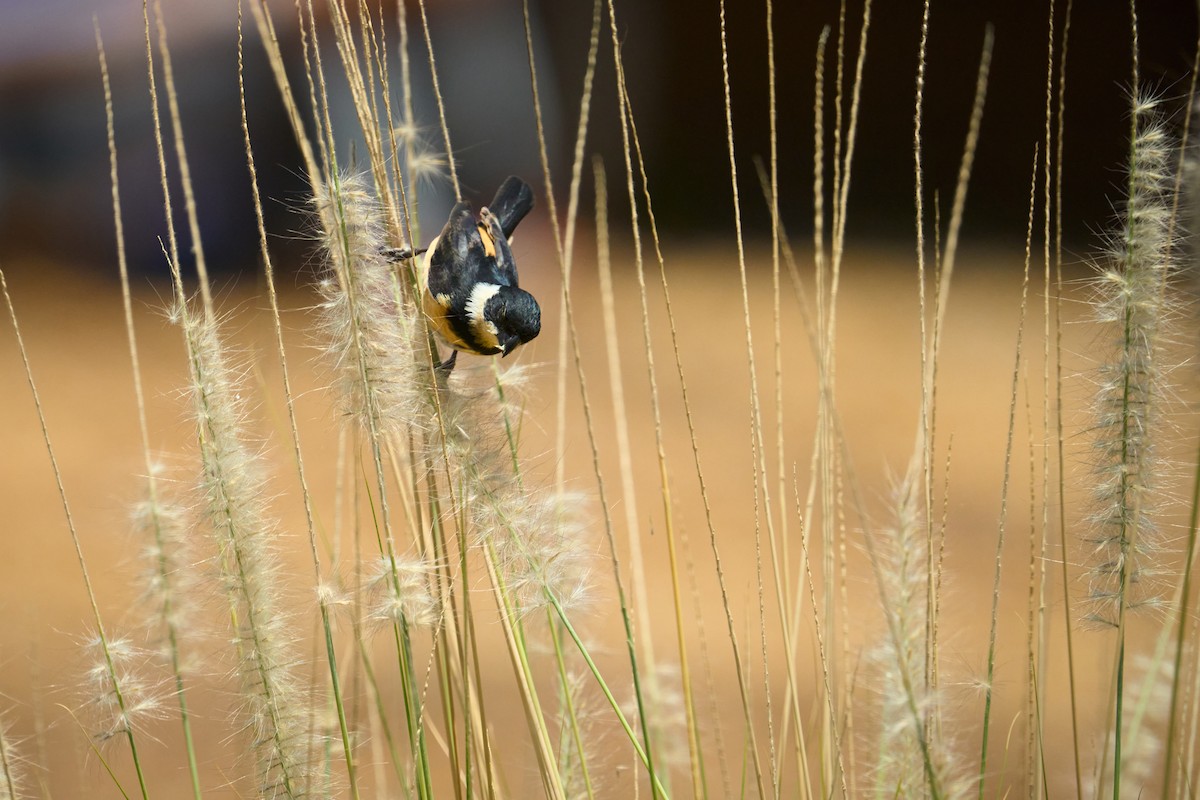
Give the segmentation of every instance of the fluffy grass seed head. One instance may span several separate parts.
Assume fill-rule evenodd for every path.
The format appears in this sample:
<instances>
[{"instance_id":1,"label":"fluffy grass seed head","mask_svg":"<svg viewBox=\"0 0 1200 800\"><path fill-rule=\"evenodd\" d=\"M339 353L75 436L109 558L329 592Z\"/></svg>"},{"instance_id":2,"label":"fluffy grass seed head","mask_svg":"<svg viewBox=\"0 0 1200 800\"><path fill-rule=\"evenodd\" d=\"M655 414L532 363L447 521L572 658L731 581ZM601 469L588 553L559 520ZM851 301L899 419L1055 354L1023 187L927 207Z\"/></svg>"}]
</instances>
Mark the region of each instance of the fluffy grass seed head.
<instances>
[{"instance_id":1,"label":"fluffy grass seed head","mask_svg":"<svg viewBox=\"0 0 1200 800\"><path fill-rule=\"evenodd\" d=\"M930 710L937 702L936 687L927 686L926 671L928 604L928 548L917 475L913 471L894 485L891 502L892 522L876 534L877 563L888 630L870 655L878 677L880 720L878 737L869 750L877 755L874 765L874 795L882 797L923 797L932 782L936 782L938 796L949 798L967 797L969 784L965 782L951 747L939 737L934 727L928 724Z\"/></svg>"},{"instance_id":2,"label":"fluffy grass seed head","mask_svg":"<svg viewBox=\"0 0 1200 800\"><path fill-rule=\"evenodd\" d=\"M1164 366L1165 327L1176 314L1171 284L1175 269L1171 202L1174 144L1152 99L1138 97L1133 104L1135 134L1131 145L1126 200L1118 231L1110 239L1105 260L1094 281L1093 307L1096 320L1114 337L1109 356L1098 366L1094 404L1093 446L1095 467L1089 541L1093 549L1089 565L1089 621L1116 626L1122 607L1130 610L1157 602L1153 583L1159 541L1154 520L1159 504L1159 487L1164 469L1158 443L1168 389L1166 377L1170 370Z\"/></svg>"},{"instance_id":3,"label":"fluffy grass seed head","mask_svg":"<svg viewBox=\"0 0 1200 800\"><path fill-rule=\"evenodd\" d=\"M440 396L441 425L436 417L437 410L430 406L425 409L428 418L423 424L433 431L445 428L445 442L430 438L427 456L437 469L443 468L447 456L451 472L459 474L468 482L501 483L512 478L514 474L512 451L530 376L529 368L523 365L492 369L490 364L485 367L459 365L451 374Z\"/></svg>"},{"instance_id":4,"label":"fluffy grass seed head","mask_svg":"<svg viewBox=\"0 0 1200 800\"><path fill-rule=\"evenodd\" d=\"M446 157L441 153L424 145L413 148L411 155L407 159L408 172L412 181L419 186L430 186L444 180L447 173L448 163Z\"/></svg>"},{"instance_id":5,"label":"fluffy grass seed head","mask_svg":"<svg viewBox=\"0 0 1200 800\"><path fill-rule=\"evenodd\" d=\"M347 174L325 185L326 195L315 198L320 239L329 270L319 284L326 348L334 366L347 411L365 430L399 431L417 415L428 389L429 373L424 340L425 326L401 270L383 255L388 245L382 211L364 176Z\"/></svg>"},{"instance_id":6,"label":"fluffy grass seed head","mask_svg":"<svg viewBox=\"0 0 1200 800\"><path fill-rule=\"evenodd\" d=\"M312 744L312 703L300 671L297 628L280 593L285 581L276 551L277 530L267 508L266 474L258 448L249 443L244 376L230 366L215 320L183 311L182 318L192 364L192 390L199 431L202 493L206 501L208 523L219 554L216 561L236 620L234 635L238 658L237 672L241 685L238 723L250 732L257 763L258 792L267 797L300 797L310 795L320 775L309 759L324 749Z\"/></svg>"},{"instance_id":7,"label":"fluffy grass seed head","mask_svg":"<svg viewBox=\"0 0 1200 800\"><path fill-rule=\"evenodd\" d=\"M1145 709L1135 736L1127 740L1122 753L1122 796L1143 796L1161 783L1165 770L1172 767L1163 763L1168 713L1171 708L1172 680L1174 673L1174 663L1170 653L1160 661L1145 653L1134 655L1130 675L1138 688L1138 706Z\"/></svg>"},{"instance_id":8,"label":"fluffy grass seed head","mask_svg":"<svg viewBox=\"0 0 1200 800\"><path fill-rule=\"evenodd\" d=\"M1144 653L1133 654L1127 667L1128 686L1137 688L1135 693L1131 688L1131 708L1135 710L1124 715L1123 727L1125 736L1122 747L1120 796L1133 798L1154 796L1161 785L1166 769L1174 769L1176 764L1164 763L1167 716L1171 708L1171 693L1174 664L1171 652L1167 652L1161 659ZM1109 757L1105 762L1102 785L1096 786L1099 775L1092 773L1085 780L1085 790L1089 796L1111 795L1114 778L1113 760Z\"/></svg>"},{"instance_id":9,"label":"fluffy grass seed head","mask_svg":"<svg viewBox=\"0 0 1200 800\"><path fill-rule=\"evenodd\" d=\"M516 613L523 615L549 606L551 596L567 610L584 607L591 598L591 566L596 554L582 494L569 493L558 494L521 478L514 454L522 409L523 389L529 375L526 368L517 366L504 369L457 369L440 395L445 433L445 456L435 441L428 454L439 472L448 457L447 470L461 490L473 536L494 548ZM428 424L436 430L433 419Z\"/></svg>"},{"instance_id":10,"label":"fluffy grass seed head","mask_svg":"<svg viewBox=\"0 0 1200 800\"><path fill-rule=\"evenodd\" d=\"M419 186L429 186L444 180L447 174L448 160L443 152L436 150L423 128L411 120L401 119L394 124L393 130L399 142L403 145L409 179L412 184Z\"/></svg>"},{"instance_id":11,"label":"fluffy grass seed head","mask_svg":"<svg viewBox=\"0 0 1200 800\"><path fill-rule=\"evenodd\" d=\"M396 120L393 125L393 130L398 140L405 145L411 145L421 140L422 132L421 126L415 120L402 117Z\"/></svg>"},{"instance_id":12,"label":"fluffy grass seed head","mask_svg":"<svg viewBox=\"0 0 1200 800\"><path fill-rule=\"evenodd\" d=\"M147 612L147 629L159 632L160 648L165 656L171 640L196 634L198 615L194 602L200 594L200 563L191 535L191 512L183 505L173 501L169 484L164 480L165 470L161 464L153 464L153 489L148 480L146 495L132 505L130 512L132 527L141 546L140 558L142 591L139 605Z\"/></svg>"},{"instance_id":13,"label":"fluffy grass seed head","mask_svg":"<svg viewBox=\"0 0 1200 800\"><path fill-rule=\"evenodd\" d=\"M561 498L545 489L526 490L514 481L488 485L480 484L468 501L472 529L495 547L514 609L518 614L525 615L551 605L551 597L568 612L582 610L592 598L592 566L596 555L583 512L584 501L581 495L565 493Z\"/></svg>"},{"instance_id":14,"label":"fluffy grass seed head","mask_svg":"<svg viewBox=\"0 0 1200 800\"><path fill-rule=\"evenodd\" d=\"M656 744L655 756L657 761L671 769L687 769L690 762L686 706L680 667L677 663L663 660L653 664L651 673L646 681L643 701L646 705L646 718L651 730L651 738ZM638 712L636 697L631 695L622 704L627 717L641 727L641 716Z\"/></svg>"},{"instance_id":15,"label":"fluffy grass seed head","mask_svg":"<svg viewBox=\"0 0 1200 800\"><path fill-rule=\"evenodd\" d=\"M437 625L441 616L440 603L430 587L436 571L429 562L415 554L398 555L393 559L385 555L376 561L367 579L367 594L366 617L369 622L388 627L403 623L409 626L431 627Z\"/></svg>"},{"instance_id":16,"label":"fluffy grass seed head","mask_svg":"<svg viewBox=\"0 0 1200 800\"><path fill-rule=\"evenodd\" d=\"M588 690L594 681L590 672L568 668L564 680L557 685L558 705L558 769L566 800L579 800L595 796L598 781L602 782L609 771L596 769L595 765L603 756L603 750L599 747L600 723L604 713ZM574 736L578 730L578 742ZM570 720L573 713L574 723Z\"/></svg>"},{"instance_id":17,"label":"fluffy grass seed head","mask_svg":"<svg viewBox=\"0 0 1200 800\"><path fill-rule=\"evenodd\" d=\"M89 638L82 644L87 670L83 680L84 704L93 734L98 741L105 742L129 732L143 729L145 725L167 717L167 691L161 681L156 680L155 654L140 647L128 638L109 639L106 646L98 635Z\"/></svg>"},{"instance_id":18,"label":"fluffy grass seed head","mask_svg":"<svg viewBox=\"0 0 1200 800\"><path fill-rule=\"evenodd\" d=\"M29 764L20 749L18 743L10 733L6 721L0 716L0 800L17 800L31 796L26 793L26 774Z\"/></svg>"}]
</instances>

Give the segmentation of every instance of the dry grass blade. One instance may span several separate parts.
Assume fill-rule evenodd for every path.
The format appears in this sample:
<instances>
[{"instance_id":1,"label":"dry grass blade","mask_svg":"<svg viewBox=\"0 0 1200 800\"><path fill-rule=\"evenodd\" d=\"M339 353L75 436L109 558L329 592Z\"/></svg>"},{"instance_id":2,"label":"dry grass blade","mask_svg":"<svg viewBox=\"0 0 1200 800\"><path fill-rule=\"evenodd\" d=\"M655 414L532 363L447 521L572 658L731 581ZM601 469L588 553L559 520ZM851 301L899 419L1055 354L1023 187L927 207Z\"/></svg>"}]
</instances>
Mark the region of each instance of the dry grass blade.
<instances>
[{"instance_id":1,"label":"dry grass blade","mask_svg":"<svg viewBox=\"0 0 1200 800\"><path fill-rule=\"evenodd\" d=\"M619 98L619 112L627 188L630 205L635 268L638 281L644 351L647 361L647 380L650 390L659 477L659 490L664 511L677 637L684 691L690 695L692 688L683 623L684 615L681 597L673 505L665 450L661 405L650 332L650 322L633 161L636 152L646 211L655 249L670 331L675 370L678 377L690 443L724 610L737 670L744 717L753 734L745 681L741 675L742 660L738 649L729 597L718 548L709 491L702 469L694 418L681 359L679 338L661 246L652 206L650 189L625 80L618 29L613 0L608 0L608 7ZM698 734L690 730L692 756L699 757ZM685 699L686 712L694 718L696 708L693 701ZM695 728L694 719L688 725Z\"/></svg>"},{"instance_id":2,"label":"dry grass blade","mask_svg":"<svg viewBox=\"0 0 1200 800\"><path fill-rule=\"evenodd\" d=\"M568 251L560 246L559 255L562 284L562 300L584 414L593 467L617 596L625 632L625 642L631 664L633 690L641 725L644 749L641 754L648 771L653 793L657 798L662 792L661 784L655 773L654 754L650 738L650 728L645 712L645 704L632 624L622 578L611 513L600 463L600 453L579 343L570 288L570 257ZM575 154L569 212L567 245L573 237L574 222L583 157L583 139L587 124L594 60L594 55L589 61ZM548 198L553 195L544 139L544 132L539 121L539 141L543 158L543 168ZM537 87L531 46L528 51L533 85ZM535 108L540 116L540 107L535 96Z\"/></svg>"},{"instance_id":3,"label":"dry grass blade","mask_svg":"<svg viewBox=\"0 0 1200 800\"><path fill-rule=\"evenodd\" d=\"M980 799L984 796L987 773L987 759L989 747L989 734L994 686L997 651L997 628L1000 611L1000 597L1004 542L1006 534L1011 466L1023 353L1023 342L1026 318L1032 248L1032 233L1035 210L1039 152L1035 149L1031 182L1021 305L1015 349L1015 362L1013 367L1004 463L1004 477L1002 487L992 595L990 630L988 641L987 671L984 686L984 704L978 789Z\"/></svg>"},{"instance_id":4,"label":"dry grass blade","mask_svg":"<svg viewBox=\"0 0 1200 800\"><path fill-rule=\"evenodd\" d=\"M159 620L165 629L179 708L193 797L197 800L201 797L200 779L181 659L177 612L174 593L178 582L173 572L173 560L168 554L172 548L165 531L170 527L169 513L159 500L158 471L151 452L141 365L133 318L133 305L130 288L123 221L120 198L113 104L107 61L98 23L95 23L95 32L104 87L110 168L111 193L125 324L131 362L138 422L147 481L148 501L145 505L154 539L153 552L157 554L154 565L155 581L161 597Z\"/></svg>"},{"instance_id":5,"label":"dry grass blade","mask_svg":"<svg viewBox=\"0 0 1200 800\"><path fill-rule=\"evenodd\" d=\"M247 114L244 72L241 6L239 1L238 32L238 72L241 121L254 208L280 366L292 443L300 486L321 615L331 687L336 707L351 796L358 799L358 781L341 689L330 617L329 598L332 590L324 583L317 544L311 497L305 470L296 415L294 398L285 350L279 304L275 284L274 273L264 220Z\"/></svg>"},{"instance_id":6,"label":"dry grass blade","mask_svg":"<svg viewBox=\"0 0 1200 800\"><path fill-rule=\"evenodd\" d=\"M750 382L750 430L752 461L754 466L755 560L764 678L770 776L772 785L777 786L779 782L768 666L766 654L765 609L763 586L759 497L763 496L769 539L774 540L770 493L766 483L765 451L756 364L751 327L749 295L745 251L735 153L728 51L726 44L726 25L724 0L720 0L721 42L726 128L726 139L729 161L743 310L743 317ZM752 725L748 731L760 796L766 797Z\"/></svg>"},{"instance_id":7,"label":"dry grass blade","mask_svg":"<svg viewBox=\"0 0 1200 800\"><path fill-rule=\"evenodd\" d=\"M129 712L122 691L122 682L115 667L109 639L105 631L96 597L64 486L61 472L51 440L39 393L34 378L4 271L0 267L0 290L3 294L9 318L14 330L26 380L33 398L42 438L54 475L56 487L87 595L103 658L104 667L124 724L123 733L129 744L141 794L147 800L149 795L142 769L140 756L134 734L133 726L129 721Z\"/></svg>"}]
</instances>

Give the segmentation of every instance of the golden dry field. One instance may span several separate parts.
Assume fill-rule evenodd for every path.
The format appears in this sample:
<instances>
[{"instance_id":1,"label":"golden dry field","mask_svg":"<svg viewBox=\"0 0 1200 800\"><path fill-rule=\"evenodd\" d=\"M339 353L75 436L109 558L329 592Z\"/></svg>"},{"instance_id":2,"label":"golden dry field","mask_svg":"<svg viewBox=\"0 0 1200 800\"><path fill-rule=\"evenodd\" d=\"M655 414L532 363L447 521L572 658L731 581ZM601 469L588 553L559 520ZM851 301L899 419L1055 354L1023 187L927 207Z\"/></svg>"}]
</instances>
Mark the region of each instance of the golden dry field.
<instances>
[{"instance_id":1,"label":"golden dry field","mask_svg":"<svg viewBox=\"0 0 1200 800\"><path fill-rule=\"evenodd\" d=\"M130 529L129 507L142 490L140 450L118 284L111 275L88 276L47 263L11 264L7 273L68 497L110 634L140 636L139 553L145 545ZM991 593L1021 296L1022 252L995 248L965 252L948 309L937 399L937 438L952 442L948 471L937 465L946 492L943 663L953 744L972 755L978 743ZM6 426L0 503L8 511L0 596L4 616L0 694L9 700L9 725L40 765L33 773L59 796L79 796L85 785L108 797L112 788L68 709L87 724L86 694L77 688L89 665L80 645L92 627L82 583L14 339L6 334L0 346L4 375L0 405ZM699 449L736 625L748 660L756 709L766 708L758 641L749 379L735 249L715 241L701 248L668 248L668 267ZM893 249L862 249L848 254L839 304L837 393L854 477L873 517L885 517L887 493L909 458L920 410L918 300L913 257ZM1046 571L1045 618L1051 632L1045 734L1049 787L1070 786L1070 732L1060 631L1064 621L1057 540L1030 562L1030 530L1040 530L1041 504L1031 506L1030 473L1039 487L1043 446L1041 412L1030 394L1041 382L1042 289L1037 275L1029 293L1008 502L996 679L997 751L1010 754L992 785L1021 782L1029 570ZM607 360L594 263L579 263L575 289L581 354L625 578L630 564L623 506L635 501L643 526L647 589L656 651L670 659L674 626L637 289L630 250L620 248L614 260L619 331L637 498L625 497L619 477ZM685 540L691 654L714 712L702 733L707 747L716 747L713 719L724 731L726 780L738 782L740 710L732 661L662 307L652 280L656 374L664 393L663 425L676 524ZM305 674L321 679L312 576L266 302L249 279L219 289L221 311L254 389L253 423L271 463L271 508L281 521L287 604L296 614ZM323 552L346 581L353 576L356 525L361 549L369 527L348 512L352 468L337 479L339 411L314 327L314 296L301 285L282 294L283 316L303 448ZM782 301L783 407L776 409L770 255L759 243L750 249L750 305L764 415L783 416L787 491L805 487L816 416L816 371L790 282ZM194 429L188 421L183 339L164 314L163 288L142 287L134 298L153 445L171 481L187 482L194 471ZM550 241L528 236L518 248L531 290L547 300L543 335L515 358L533 374L524 402L521 451L531 475L554 484L557 344L563 322L554 309L559 283L543 260ZM577 379L568 373L565 480L586 507L597 597L578 618L608 675L627 671ZM518 797L537 788L512 672L483 579L470 591L481 606L482 680L492 724L501 732L498 755ZM211 797L241 797L228 655L200 660L192 691L200 766ZM1080 302L1081 286L1069 283L1062 308L1069 479L1087 478L1089 456L1081 418L1098 334ZM858 666L886 632L857 521L846 521L849 571L843 581L847 662ZM147 727L148 779L166 797L188 791L176 724L163 721ZM602 796L620 797L632 756L617 727L586 689L593 713ZM1112 669L1112 632L1077 632L1077 690L1082 698L1105 696ZM819 717L819 659L810 618L796 656L807 724ZM787 692L773 606L768 604L771 694L777 710ZM211 587L198 654L218 651L223 640L219 593ZM864 742L870 729L874 688L865 665L852 693ZM1068 542L1073 598L1085 592L1079 563L1088 557L1070 508ZM367 787L390 769L376 736L359 747ZM1104 703L1080 707L1080 726L1094 738L1103 729ZM353 667L346 667L351 704L361 714L368 698ZM793 512L787 522L793 566L799 562L799 525ZM110 741L113 765L127 777L129 757ZM487 362L463 357L459 370L483 370ZM1135 633L1159 627L1148 618L1134 623ZM384 687L384 703L399 703L395 687Z\"/></svg>"}]
</instances>

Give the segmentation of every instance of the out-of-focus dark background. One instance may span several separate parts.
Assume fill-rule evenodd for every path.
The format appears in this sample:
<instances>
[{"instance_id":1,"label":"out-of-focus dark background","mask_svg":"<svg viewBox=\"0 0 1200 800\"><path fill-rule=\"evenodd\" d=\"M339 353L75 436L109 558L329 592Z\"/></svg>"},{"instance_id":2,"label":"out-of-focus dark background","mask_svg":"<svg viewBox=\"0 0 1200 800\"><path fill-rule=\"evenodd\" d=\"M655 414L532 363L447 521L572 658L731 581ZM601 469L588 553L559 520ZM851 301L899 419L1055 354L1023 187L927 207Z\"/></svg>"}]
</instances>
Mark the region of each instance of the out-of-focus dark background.
<instances>
[{"instance_id":1,"label":"out-of-focus dark background","mask_svg":"<svg viewBox=\"0 0 1200 800\"><path fill-rule=\"evenodd\" d=\"M4 0L0 5L0 262L34 254L99 270L114 257L102 93L91 22L94 14L106 39L114 83L117 133L128 240L135 269L149 273L163 268L157 238L165 234L150 116L140 4L133 0ZM986 23L995 25L996 40L991 84L968 208L966 237L1007 239L1023 235L1031 158L1043 136L1048 2L934 2L929 32L924 155L928 186L950 204ZM660 224L668 236L727 236L733 228L725 139L717 3L689 0L617 3L624 57ZM468 198L484 203L504 174L519 173L541 188L520 3L428 0L429 18L454 146ZM207 253L215 266L239 271L254 264L257 246L239 124L235 48L236 3L164 2ZM1108 221L1127 135L1130 42L1128 6L1115 0L1074 3L1067 66L1064 215L1068 247L1082 257L1091 247L1090 234ZM870 33L850 203L850 240L912 239L912 114L921 3L876 2ZM820 28L839 24L837 2L776 3L775 19L782 209L792 235L806 236L811 227L813 67ZM267 65L247 14L247 78L251 126L270 229L295 257L280 266L303 264L304 175ZM592 11L589 1L531 0L533 30L555 174L565 193ZM751 159L768 154L765 4L738 1L727 7L731 76L744 216L751 233L770 230ZM1180 125L1197 34L1196 6L1184 0L1139 3L1143 82L1160 92ZM609 34L605 20L589 145L605 155L612 176L622 168ZM418 118L433 149L443 150L415 5L410 2ZM297 77L301 66L293 3L277 2L273 8ZM847 51L857 52L861 3L851 2L847 11ZM343 91L335 84L335 112L343 132L356 125ZM445 210L446 196L426 207L431 219ZM1056 27L1062 32L1067 2L1057 0ZM830 88L836 63L831 43L826 70ZM834 125L832 88L826 98L829 130ZM612 191L615 214L625 195Z\"/></svg>"}]
</instances>

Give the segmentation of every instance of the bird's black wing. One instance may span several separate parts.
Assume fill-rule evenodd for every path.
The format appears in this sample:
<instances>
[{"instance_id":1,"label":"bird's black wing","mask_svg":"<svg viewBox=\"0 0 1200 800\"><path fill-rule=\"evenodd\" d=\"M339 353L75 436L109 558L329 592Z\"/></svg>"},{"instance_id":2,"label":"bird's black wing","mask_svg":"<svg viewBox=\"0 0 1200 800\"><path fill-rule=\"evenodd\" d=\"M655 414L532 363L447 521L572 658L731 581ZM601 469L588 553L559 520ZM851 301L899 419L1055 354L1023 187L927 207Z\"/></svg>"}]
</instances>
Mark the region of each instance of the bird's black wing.
<instances>
[{"instance_id":1,"label":"bird's black wing","mask_svg":"<svg viewBox=\"0 0 1200 800\"><path fill-rule=\"evenodd\" d=\"M495 254L494 260L489 260L489 266L493 267L491 281L502 286L519 287L516 266L509 241L516 227L533 207L534 199L531 187L517 176L509 176L500 186L491 204L480 211L480 223L484 230L482 236L489 239Z\"/></svg>"},{"instance_id":2,"label":"bird's black wing","mask_svg":"<svg viewBox=\"0 0 1200 800\"><path fill-rule=\"evenodd\" d=\"M453 209L439 237L431 258L428 279L428 289L434 297L445 296L464 303L478 280L490 280L495 268L491 266L492 259L486 253L475 217L469 204L460 201Z\"/></svg>"},{"instance_id":3,"label":"bird's black wing","mask_svg":"<svg viewBox=\"0 0 1200 800\"><path fill-rule=\"evenodd\" d=\"M508 239L505 235L499 218L491 212L490 208L485 207L481 212L480 224L486 230L482 235L490 239L495 254L494 258L488 258L486 262L490 270L489 282L502 286L518 287L518 279L515 261Z\"/></svg>"},{"instance_id":4,"label":"bird's black wing","mask_svg":"<svg viewBox=\"0 0 1200 800\"><path fill-rule=\"evenodd\" d=\"M428 285L433 296L444 295L464 303L477 282L482 282L505 286L518 287L518 279L515 262L508 240L518 224L533 207L533 191L521 178L510 175L498 189L491 206L482 209L477 222L469 204L461 202L454 207L438 241L431 265Z\"/></svg>"}]
</instances>

